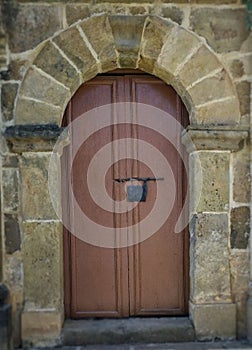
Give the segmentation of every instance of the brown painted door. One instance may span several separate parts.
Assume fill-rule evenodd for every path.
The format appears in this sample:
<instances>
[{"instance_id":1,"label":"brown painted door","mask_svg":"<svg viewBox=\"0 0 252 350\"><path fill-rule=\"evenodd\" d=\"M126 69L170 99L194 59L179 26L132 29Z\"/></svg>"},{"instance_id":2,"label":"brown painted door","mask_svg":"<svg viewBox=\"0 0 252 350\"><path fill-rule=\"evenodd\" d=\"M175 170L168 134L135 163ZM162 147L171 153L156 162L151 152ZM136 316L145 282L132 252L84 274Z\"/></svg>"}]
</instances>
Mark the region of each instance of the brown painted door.
<instances>
[{"instance_id":1,"label":"brown painted door","mask_svg":"<svg viewBox=\"0 0 252 350\"><path fill-rule=\"evenodd\" d=\"M157 198L157 183L153 181L147 182L147 196L145 202L137 202L134 208L130 207L124 212L118 214L111 204L111 210L107 210L96 204L87 183L87 170L99 150L108 145L111 156L111 165L105 175L105 186L110 197L117 201L127 200L127 187L136 185L135 181L117 182L113 180L137 177L154 177L158 174L163 177L160 184L158 196L166 196L165 192L169 186L176 187L173 209L162 226L149 238L136 244L120 248L105 248L90 244L65 231L65 294L66 316L74 318L91 317L121 317L147 315L182 315L187 313L188 283L187 259L188 261L187 229L180 233L174 233L174 227L181 211L186 183L181 160L176 149L166 138L150 128L136 123L138 111L128 105L119 111L110 110L112 120L119 113L124 113L125 123L118 124L113 120L112 125L99 128L82 144L73 161L73 165L67 176L68 163L71 156L71 147L66 148L62 163L63 173L67 175L63 179L63 188L72 183L74 195L80 207L91 220L101 226L113 228L115 240L120 240L118 232L120 228L134 227L133 237L141 235L139 223L149 216ZM168 113L182 124L187 117L184 107L175 91L160 80L150 76L125 74L100 77L84 84L73 97L67 109L66 117L69 123L93 108L116 102L137 102L154 106ZM157 157L155 173L141 158L141 141L151 144L161 155L161 160ZM63 204L68 213L68 220L76 220L76 210L66 198ZM92 186L98 189L101 184L98 170L92 177ZM173 179L165 171L165 166L162 162L162 157L167 160L172 169ZM119 153L128 155L123 159L112 162ZM153 224L160 219L158 213L150 218ZM179 129L176 142L180 142ZM136 184L141 187L143 181Z\"/></svg>"}]
</instances>

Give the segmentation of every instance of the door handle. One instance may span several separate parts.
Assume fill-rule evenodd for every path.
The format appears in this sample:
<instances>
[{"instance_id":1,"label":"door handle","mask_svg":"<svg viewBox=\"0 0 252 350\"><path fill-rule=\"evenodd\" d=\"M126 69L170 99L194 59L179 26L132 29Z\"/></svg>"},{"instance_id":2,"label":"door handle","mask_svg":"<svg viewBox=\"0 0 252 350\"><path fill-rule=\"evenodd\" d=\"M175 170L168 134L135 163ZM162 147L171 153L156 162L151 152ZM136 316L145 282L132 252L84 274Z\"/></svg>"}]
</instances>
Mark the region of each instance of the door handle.
<instances>
[{"instance_id":1,"label":"door handle","mask_svg":"<svg viewBox=\"0 0 252 350\"><path fill-rule=\"evenodd\" d=\"M163 176L158 178L150 177L134 177L130 178L118 178L113 180L120 183L123 183L129 181L142 181L144 185L140 186L127 186L127 198L128 202L144 202L146 201L147 193L147 182L150 181L155 181L164 180Z\"/></svg>"}]
</instances>

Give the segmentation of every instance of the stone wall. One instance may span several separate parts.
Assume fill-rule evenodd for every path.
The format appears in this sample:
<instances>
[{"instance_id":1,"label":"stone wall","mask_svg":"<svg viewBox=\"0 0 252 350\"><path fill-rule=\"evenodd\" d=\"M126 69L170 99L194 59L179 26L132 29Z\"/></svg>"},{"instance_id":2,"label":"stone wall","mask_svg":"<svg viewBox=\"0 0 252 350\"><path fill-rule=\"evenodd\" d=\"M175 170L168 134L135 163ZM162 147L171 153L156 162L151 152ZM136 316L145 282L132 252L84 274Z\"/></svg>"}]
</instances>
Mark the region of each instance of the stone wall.
<instances>
[{"instance_id":1,"label":"stone wall","mask_svg":"<svg viewBox=\"0 0 252 350\"><path fill-rule=\"evenodd\" d=\"M2 0L0 25L1 129L18 124L60 124L64 109L74 92L82 83L100 72L104 72L120 67L140 68L159 77L172 84L180 94L190 113L192 127L242 131L249 131L250 119L250 97L252 73L252 35L246 25L246 8L240 0L144 1L62 1ZM198 207L192 209L195 215L190 227L193 233L191 261L191 301L195 324L203 323L208 311L198 312L198 304L203 303L206 311L212 303L231 305L228 312L234 315L233 304L237 314L235 329L238 337L246 337L246 306L249 278L249 254L250 156L250 145L248 140L239 140L239 145L233 145L232 137L213 134L213 139L205 149L202 144L207 137L207 132L201 135L203 141L197 149L204 175L204 187ZM35 152L31 144L22 150L12 152L5 140L1 137L1 200L2 210L1 223L2 237L0 253L4 261L1 280L10 288L13 311L15 344L20 344L20 322L22 309L31 310L57 308L55 315L45 314L41 322L52 322L53 336L59 332L62 308L60 257L48 250L47 259L56 269L52 275L48 275L48 286L57 291L49 296L46 291L40 294L40 305L36 304L36 297L41 289L41 285L34 286L34 281L29 279L33 272L26 271L31 265L39 271L41 259L32 256L32 249L38 250L48 245L44 238L49 231L51 247L58 247L62 244L56 237L61 228L47 200L47 164L51 148L39 147ZM196 256L210 244L211 248L204 261L198 261ZM32 329L32 321L24 312L23 324ZM190 158L192 173L195 169L195 153ZM203 328L198 335L204 337L209 330ZM231 141L231 146L222 147ZM41 203L47 203L42 210ZM197 183L193 187L197 193ZM226 330L227 335L234 334Z\"/></svg>"}]
</instances>

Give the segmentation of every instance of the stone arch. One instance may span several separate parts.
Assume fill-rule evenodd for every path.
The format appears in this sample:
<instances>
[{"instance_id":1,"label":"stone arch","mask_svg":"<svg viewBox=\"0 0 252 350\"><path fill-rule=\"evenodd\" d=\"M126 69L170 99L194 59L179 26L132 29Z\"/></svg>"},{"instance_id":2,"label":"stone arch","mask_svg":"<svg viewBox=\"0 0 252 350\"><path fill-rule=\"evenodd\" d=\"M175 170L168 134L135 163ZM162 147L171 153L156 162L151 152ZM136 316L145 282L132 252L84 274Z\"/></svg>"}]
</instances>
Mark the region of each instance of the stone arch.
<instances>
[{"instance_id":1,"label":"stone arch","mask_svg":"<svg viewBox=\"0 0 252 350\"><path fill-rule=\"evenodd\" d=\"M190 114L190 121L192 125L214 125L237 124L240 118L239 103L234 86L228 73L214 52L210 49L202 38L172 21L155 16L129 16L100 14L77 22L67 29L59 33L45 42L40 51L29 68L20 87L16 105L15 118L15 124L56 124L60 125L65 108L71 97L81 84L98 74L119 68L137 68L160 78L174 87L184 102Z\"/></svg>"}]
</instances>

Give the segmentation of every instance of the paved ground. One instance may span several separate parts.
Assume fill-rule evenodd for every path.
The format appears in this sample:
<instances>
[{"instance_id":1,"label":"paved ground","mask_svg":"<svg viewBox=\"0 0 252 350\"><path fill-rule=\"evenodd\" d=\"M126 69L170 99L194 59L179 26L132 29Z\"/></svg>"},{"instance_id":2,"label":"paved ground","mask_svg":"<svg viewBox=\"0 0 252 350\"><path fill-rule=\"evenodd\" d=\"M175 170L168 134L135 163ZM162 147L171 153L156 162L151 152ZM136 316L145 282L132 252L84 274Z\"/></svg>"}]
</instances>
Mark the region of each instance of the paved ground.
<instances>
[{"instance_id":1,"label":"paved ground","mask_svg":"<svg viewBox=\"0 0 252 350\"><path fill-rule=\"evenodd\" d=\"M252 350L252 344L248 344L245 340L244 342L201 342L179 343L153 344L129 345L110 345L112 346L104 345L92 345L84 347L80 346L75 347L69 346L60 347L54 348L43 348L43 350L195 350L228 349L230 350L235 349L248 349ZM38 350L38 348L34 348L31 350Z\"/></svg>"}]
</instances>

